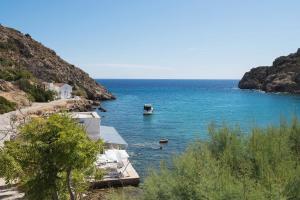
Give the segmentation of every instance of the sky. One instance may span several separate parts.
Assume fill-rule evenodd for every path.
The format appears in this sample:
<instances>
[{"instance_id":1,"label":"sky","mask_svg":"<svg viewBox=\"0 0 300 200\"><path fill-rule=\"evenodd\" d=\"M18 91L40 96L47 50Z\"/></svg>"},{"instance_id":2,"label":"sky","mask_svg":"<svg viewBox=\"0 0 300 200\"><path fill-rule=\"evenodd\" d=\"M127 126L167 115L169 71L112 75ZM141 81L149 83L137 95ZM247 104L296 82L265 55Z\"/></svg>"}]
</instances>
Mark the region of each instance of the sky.
<instances>
[{"instance_id":1,"label":"sky","mask_svg":"<svg viewBox=\"0 0 300 200\"><path fill-rule=\"evenodd\" d=\"M17 29L24 33L29 33L32 37L46 46L53 49L64 59L89 73L92 78L146 78L171 79L240 79L245 72L256 66L270 65L276 57L294 52L300 47L300 11L300 0L294 0L163 0L32 0L21 1L16 0L0 0L0 24Z\"/></svg>"}]
</instances>

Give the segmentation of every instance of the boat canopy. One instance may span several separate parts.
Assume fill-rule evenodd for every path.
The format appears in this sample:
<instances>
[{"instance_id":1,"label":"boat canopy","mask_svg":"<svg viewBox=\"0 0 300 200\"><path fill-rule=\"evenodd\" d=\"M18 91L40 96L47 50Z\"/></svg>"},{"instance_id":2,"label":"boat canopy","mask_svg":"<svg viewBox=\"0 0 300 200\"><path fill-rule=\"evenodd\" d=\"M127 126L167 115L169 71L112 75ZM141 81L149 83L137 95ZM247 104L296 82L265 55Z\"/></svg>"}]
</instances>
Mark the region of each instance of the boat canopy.
<instances>
[{"instance_id":1,"label":"boat canopy","mask_svg":"<svg viewBox=\"0 0 300 200\"><path fill-rule=\"evenodd\" d=\"M144 110L148 110L147 111L151 110L152 106L151 104L145 104L144 106Z\"/></svg>"}]
</instances>

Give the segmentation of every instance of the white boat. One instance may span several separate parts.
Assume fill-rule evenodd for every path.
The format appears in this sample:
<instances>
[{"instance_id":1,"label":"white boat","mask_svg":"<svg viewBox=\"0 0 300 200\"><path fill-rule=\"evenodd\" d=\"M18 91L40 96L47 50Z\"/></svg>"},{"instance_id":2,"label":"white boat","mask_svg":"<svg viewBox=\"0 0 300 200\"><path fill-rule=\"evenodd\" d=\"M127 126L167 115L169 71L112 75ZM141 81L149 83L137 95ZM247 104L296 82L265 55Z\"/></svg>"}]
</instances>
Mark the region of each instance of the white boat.
<instances>
[{"instance_id":1,"label":"white boat","mask_svg":"<svg viewBox=\"0 0 300 200\"><path fill-rule=\"evenodd\" d=\"M147 115L151 115L152 114L154 109L153 108L151 104L145 104L144 107L144 113L142 114Z\"/></svg>"}]
</instances>

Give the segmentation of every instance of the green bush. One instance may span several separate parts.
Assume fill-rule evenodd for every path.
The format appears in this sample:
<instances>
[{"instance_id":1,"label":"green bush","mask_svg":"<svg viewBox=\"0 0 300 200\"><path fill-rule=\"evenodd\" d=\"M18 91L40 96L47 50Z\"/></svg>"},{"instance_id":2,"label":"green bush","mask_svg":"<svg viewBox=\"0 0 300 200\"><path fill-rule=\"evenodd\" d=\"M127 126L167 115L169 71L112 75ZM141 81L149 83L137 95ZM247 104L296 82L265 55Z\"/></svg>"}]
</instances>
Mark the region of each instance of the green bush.
<instances>
[{"instance_id":1,"label":"green bush","mask_svg":"<svg viewBox=\"0 0 300 200\"><path fill-rule=\"evenodd\" d=\"M1 114L15 110L16 106L17 105L13 102L8 101L8 100L1 96L0 97L0 114Z\"/></svg>"},{"instance_id":2,"label":"green bush","mask_svg":"<svg viewBox=\"0 0 300 200\"><path fill-rule=\"evenodd\" d=\"M9 38L6 42L0 42L0 51L8 51L6 50L17 51L18 49L18 48L14 39L13 38Z\"/></svg>"},{"instance_id":3,"label":"green bush","mask_svg":"<svg viewBox=\"0 0 300 200\"><path fill-rule=\"evenodd\" d=\"M4 69L0 69L0 79L2 79L8 81L16 81L22 79L28 79L32 78L32 74L26 70L21 69L5 68ZM3 60L2 61L0 57L0 62L1 64L5 63L5 65L13 65L9 61Z\"/></svg>"},{"instance_id":4,"label":"green bush","mask_svg":"<svg viewBox=\"0 0 300 200\"><path fill-rule=\"evenodd\" d=\"M199 199L250 199L300 199L300 123L296 118L291 124L283 123L278 127L258 128L253 128L250 134L242 133L240 129L233 129L226 127L217 130L213 125L209 129L210 140L206 141L200 141L190 145L184 153L173 160L173 164L170 168L162 165L160 171L152 171L145 181L143 199L148 200L154 200L158 199L162 200Z\"/></svg>"},{"instance_id":5,"label":"green bush","mask_svg":"<svg viewBox=\"0 0 300 200\"><path fill-rule=\"evenodd\" d=\"M73 96L76 96L87 97L87 94L84 89L80 88L76 88L72 93Z\"/></svg>"},{"instance_id":6,"label":"green bush","mask_svg":"<svg viewBox=\"0 0 300 200\"><path fill-rule=\"evenodd\" d=\"M2 68L4 69L0 69L0 79L2 79L8 81L13 81L18 85L20 89L27 93L32 101L41 102L45 102L54 100L55 93L52 91L46 90L42 87L33 81L35 80L32 74L28 71L23 69L7 68ZM3 60L2 61L0 57L0 64L7 61Z\"/></svg>"},{"instance_id":7,"label":"green bush","mask_svg":"<svg viewBox=\"0 0 300 200\"><path fill-rule=\"evenodd\" d=\"M38 85L32 84L29 80L25 79L21 79L17 81L17 83L20 89L29 94L32 100L38 102L46 102L54 100L55 93L53 91L47 90Z\"/></svg>"}]
</instances>

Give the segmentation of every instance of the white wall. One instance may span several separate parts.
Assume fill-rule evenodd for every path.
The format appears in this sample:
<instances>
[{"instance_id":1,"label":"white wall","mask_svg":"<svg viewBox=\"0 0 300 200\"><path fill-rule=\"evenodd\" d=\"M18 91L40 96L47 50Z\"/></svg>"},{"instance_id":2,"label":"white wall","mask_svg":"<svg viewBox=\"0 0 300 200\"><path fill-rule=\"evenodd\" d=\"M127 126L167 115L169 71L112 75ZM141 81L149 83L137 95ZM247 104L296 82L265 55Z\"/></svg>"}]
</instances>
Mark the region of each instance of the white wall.
<instances>
[{"instance_id":1,"label":"white wall","mask_svg":"<svg viewBox=\"0 0 300 200\"><path fill-rule=\"evenodd\" d=\"M72 87L70 85L66 84L63 85L63 86L59 88L59 94L58 96L62 99L66 99L71 98L72 94Z\"/></svg>"},{"instance_id":2,"label":"white wall","mask_svg":"<svg viewBox=\"0 0 300 200\"><path fill-rule=\"evenodd\" d=\"M84 125L88 134L91 139L99 139L100 137L100 118L78 118L79 122L83 125Z\"/></svg>"}]
</instances>

